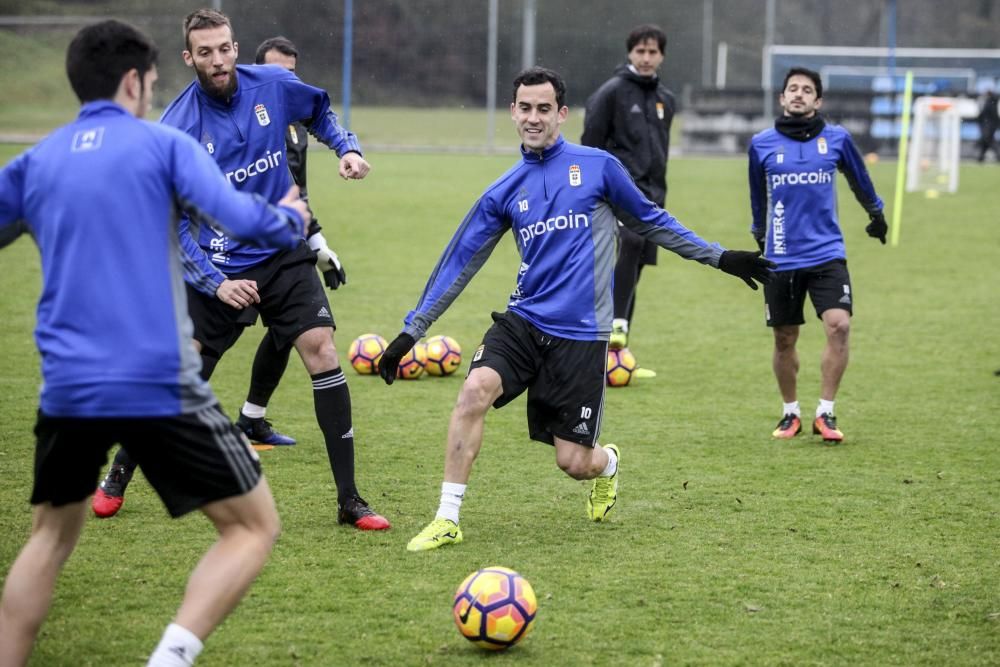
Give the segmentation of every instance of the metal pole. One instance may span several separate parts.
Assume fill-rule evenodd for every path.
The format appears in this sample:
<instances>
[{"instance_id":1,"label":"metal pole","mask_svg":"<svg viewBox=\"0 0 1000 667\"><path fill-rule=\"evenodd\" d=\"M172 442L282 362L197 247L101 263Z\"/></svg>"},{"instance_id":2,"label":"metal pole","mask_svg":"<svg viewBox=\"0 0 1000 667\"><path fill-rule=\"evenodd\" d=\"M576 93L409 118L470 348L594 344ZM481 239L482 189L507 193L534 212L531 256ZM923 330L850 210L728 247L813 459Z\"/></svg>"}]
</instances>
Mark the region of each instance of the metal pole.
<instances>
[{"instance_id":1,"label":"metal pole","mask_svg":"<svg viewBox=\"0 0 1000 667\"><path fill-rule=\"evenodd\" d=\"M523 8L522 45L522 69L530 68L536 64L536 28L537 0L524 0Z\"/></svg>"},{"instance_id":2,"label":"metal pole","mask_svg":"<svg viewBox=\"0 0 1000 667\"><path fill-rule=\"evenodd\" d=\"M713 0L703 0L702 63L702 86L708 88L711 84L711 68L713 32Z\"/></svg>"},{"instance_id":3,"label":"metal pole","mask_svg":"<svg viewBox=\"0 0 1000 667\"><path fill-rule=\"evenodd\" d=\"M486 78L487 144L488 150L492 151L494 144L494 139L496 128L496 101L498 50L498 0L489 0L488 17L488 41L487 48L488 54Z\"/></svg>"},{"instance_id":4,"label":"metal pole","mask_svg":"<svg viewBox=\"0 0 1000 667\"><path fill-rule=\"evenodd\" d=\"M727 76L728 48L728 43L725 41L721 41L718 45L716 76L715 88L720 89L725 89Z\"/></svg>"},{"instance_id":5,"label":"metal pole","mask_svg":"<svg viewBox=\"0 0 1000 667\"><path fill-rule=\"evenodd\" d=\"M764 86L764 118L768 121L774 117L773 73L771 63L771 48L774 44L775 28L775 0L767 0L765 21L764 68L765 75Z\"/></svg>"},{"instance_id":6,"label":"metal pole","mask_svg":"<svg viewBox=\"0 0 1000 667\"><path fill-rule=\"evenodd\" d=\"M348 130L350 129L351 106L351 92L353 37L353 0L344 0L343 72L342 79L342 109L341 126Z\"/></svg>"}]
</instances>

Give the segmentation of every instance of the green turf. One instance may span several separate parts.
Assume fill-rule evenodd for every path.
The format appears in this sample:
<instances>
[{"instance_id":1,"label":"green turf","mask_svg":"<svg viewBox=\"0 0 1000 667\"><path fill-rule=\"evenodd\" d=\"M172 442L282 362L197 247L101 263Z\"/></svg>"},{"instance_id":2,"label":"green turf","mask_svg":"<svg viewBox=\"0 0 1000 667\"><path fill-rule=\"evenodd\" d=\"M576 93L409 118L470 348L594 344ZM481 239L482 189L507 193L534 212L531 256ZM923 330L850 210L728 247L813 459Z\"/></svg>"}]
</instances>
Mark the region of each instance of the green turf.
<instances>
[{"instance_id":1,"label":"green turf","mask_svg":"<svg viewBox=\"0 0 1000 667\"><path fill-rule=\"evenodd\" d=\"M863 234L865 218L843 182L841 207L856 297L851 360L836 407L846 444L829 448L809 434L780 444L768 437L780 410L760 296L725 274L660 253L660 266L645 270L631 348L660 377L608 393L603 437L623 447L620 502L610 523L595 526L585 519L586 487L557 470L551 449L527 441L523 399L488 416L485 444L462 509L465 544L419 555L405 552L405 542L434 515L441 480L444 436L460 377L384 384L350 371L361 491L395 526L385 534L364 534L336 525L332 484L304 370L295 359L269 410L278 428L301 438L296 448L261 453L285 528L271 560L244 603L210 639L198 665L477 665L497 662L524 665L981 665L1000 664L1000 473L998 401L1000 357L995 168L963 166L960 195L929 200L909 195L900 247L883 247ZM375 169L366 182L341 182L328 153L310 156L312 204L349 273L349 284L332 295L341 349L363 332L394 336L446 241L476 196L511 163L509 157L369 154ZM176 608L187 572L213 536L204 518L169 521L144 479L135 481L119 518L90 521L61 581L32 665L141 665ZM31 332L40 274L33 245L26 238L0 253L1 424L0 435L0 573L6 570L29 529L32 429L39 377ZM539 595L538 624L526 642L500 657L482 653L459 636L448 616L453 589L476 567L499 564L518 569ZM750 246L744 160L679 159L671 162L669 208L699 233L730 247ZM509 238L431 333L449 333L470 353L513 285L518 259ZM253 329L221 363L212 382L227 410L234 414L244 397L252 350L261 330ZM801 402L811 412L817 398L821 328L811 318L801 337ZM882 195L890 199L894 165L880 162L873 173Z\"/></svg>"}]
</instances>

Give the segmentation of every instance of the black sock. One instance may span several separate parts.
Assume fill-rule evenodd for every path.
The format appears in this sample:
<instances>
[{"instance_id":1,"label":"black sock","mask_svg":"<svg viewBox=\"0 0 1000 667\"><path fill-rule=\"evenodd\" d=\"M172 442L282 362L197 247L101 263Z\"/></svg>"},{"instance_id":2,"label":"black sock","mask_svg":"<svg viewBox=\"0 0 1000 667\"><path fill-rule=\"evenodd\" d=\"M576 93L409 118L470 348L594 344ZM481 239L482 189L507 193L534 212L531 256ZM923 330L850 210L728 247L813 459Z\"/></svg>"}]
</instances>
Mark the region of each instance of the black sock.
<instances>
[{"instance_id":1,"label":"black sock","mask_svg":"<svg viewBox=\"0 0 1000 667\"><path fill-rule=\"evenodd\" d=\"M208 381L213 373L220 359L219 357L205 352L203 351L201 355L202 367L200 375L203 380Z\"/></svg>"},{"instance_id":2,"label":"black sock","mask_svg":"<svg viewBox=\"0 0 1000 667\"><path fill-rule=\"evenodd\" d=\"M247 402L263 407L267 406L287 367L292 346L287 346L283 349L278 349L274 342L269 329L267 334L263 337L254 358L249 391L247 397Z\"/></svg>"},{"instance_id":3,"label":"black sock","mask_svg":"<svg viewBox=\"0 0 1000 667\"><path fill-rule=\"evenodd\" d=\"M320 373L311 376L314 394L314 403L317 419L325 439L328 455L338 494L338 503L343 504L345 500L357 494L354 473L354 439L352 423L350 394L342 369L338 368L333 370Z\"/></svg>"},{"instance_id":4,"label":"black sock","mask_svg":"<svg viewBox=\"0 0 1000 667\"><path fill-rule=\"evenodd\" d=\"M124 466L130 474L136 469L137 465L127 453L124 447L120 447L113 461L113 465L117 465Z\"/></svg>"}]
</instances>

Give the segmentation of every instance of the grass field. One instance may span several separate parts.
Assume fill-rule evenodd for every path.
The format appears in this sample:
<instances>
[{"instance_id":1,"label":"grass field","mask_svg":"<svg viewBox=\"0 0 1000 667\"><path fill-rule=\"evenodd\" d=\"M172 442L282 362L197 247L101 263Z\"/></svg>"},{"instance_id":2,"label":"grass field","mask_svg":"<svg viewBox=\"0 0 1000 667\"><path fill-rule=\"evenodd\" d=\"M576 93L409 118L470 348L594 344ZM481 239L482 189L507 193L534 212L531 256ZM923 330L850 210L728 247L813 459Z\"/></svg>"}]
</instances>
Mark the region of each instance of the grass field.
<instances>
[{"instance_id":1,"label":"grass field","mask_svg":"<svg viewBox=\"0 0 1000 667\"><path fill-rule=\"evenodd\" d=\"M996 168L963 166L960 195L935 199L908 196L900 247L884 247L864 235L865 218L843 182L841 209L856 296L851 362L836 407L847 442L829 448L808 434L783 444L769 438L781 404L770 368L771 337L762 322L762 299L735 279L664 253L642 281L631 348L660 377L608 393L603 439L622 445L622 488L613 521L597 526L585 519L586 484L572 481L557 470L551 449L527 441L523 399L488 416L485 443L463 506L464 545L422 554L407 554L404 543L434 515L441 481L444 435L461 377L383 384L374 378L350 374L361 492L395 524L386 534L364 534L336 525L334 491L305 373L294 359L268 413L279 428L301 439L295 448L261 453L285 526L272 558L246 600L209 640L199 666L447 665L1000 665L1000 381L1000 316ZM332 295L340 348L369 330L392 338L457 223L480 192L511 163L511 157L369 154L375 171L362 183L341 183L327 152L310 157L313 206L348 271L349 284ZM170 522L145 480L137 479L118 518L90 521L60 583L32 665L141 665L176 608L188 571L214 534L200 515ZM38 363L31 336L40 274L32 242L24 238L0 253L0 424L0 572L5 572L27 534ZM518 569L533 584L541 606L533 635L504 655L483 654L459 636L450 619L451 596L468 571L497 564ZM701 235L733 248L750 246L744 160L684 159L671 161L669 208ZM508 238L431 333L448 333L471 352L513 285L517 254ZM258 329L252 329L220 364L212 383L230 415L242 404ZM800 400L809 412L817 400L822 329L811 319L801 340ZM882 196L892 200L893 164L879 163L873 173ZM14 153L0 146L0 164Z\"/></svg>"}]
</instances>

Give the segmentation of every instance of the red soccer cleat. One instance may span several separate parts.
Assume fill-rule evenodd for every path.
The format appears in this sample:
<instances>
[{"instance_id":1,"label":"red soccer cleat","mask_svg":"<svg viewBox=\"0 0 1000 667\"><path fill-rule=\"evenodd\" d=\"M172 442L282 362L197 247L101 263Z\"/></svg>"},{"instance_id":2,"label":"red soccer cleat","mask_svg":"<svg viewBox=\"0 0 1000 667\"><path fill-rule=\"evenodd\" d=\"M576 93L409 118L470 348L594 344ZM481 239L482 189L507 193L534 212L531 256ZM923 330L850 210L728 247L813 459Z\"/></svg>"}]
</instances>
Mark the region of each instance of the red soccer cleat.
<instances>
[{"instance_id":1,"label":"red soccer cleat","mask_svg":"<svg viewBox=\"0 0 1000 667\"><path fill-rule=\"evenodd\" d=\"M799 416L794 414L785 414L777 425L776 429L773 431L772 436L778 439L790 439L800 433L802 429L801 421Z\"/></svg>"},{"instance_id":2,"label":"red soccer cleat","mask_svg":"<svg viewBox=\"0 0 1000 667\"><path fill-rule=\"evenodd\" d=\"M387 519L373 511L363 499L355 495L339 508L338 517L338 523L352 525L360 530L385 530L391 527Z\"/></svg>"},{"instance_id":3,"label":"red soccer cleat","mask_svg":"<svg viewBox=\"0 0 1000 667\"><path fill-rule=\"evenodd\" d=\"M108 473L97 489L92 499L92 508L96 516L100 518L110 518L117 514L124 502L124 494L134 472L121 465L112 465Z\"/></svg>"},{"instance_id":4,"label":"red soccer cleat","mask_svg":"<svg viewBox=\"0 0 1000 667\"><path fill-rule=\"evenodd\" d=\"M824 441L832 443L838 443L842 441L844 437L843 433L837 428L836 419L833 414L823 413L814 420L813 427L813 433L821 435Z\"/></svg>"}]
</instances>

